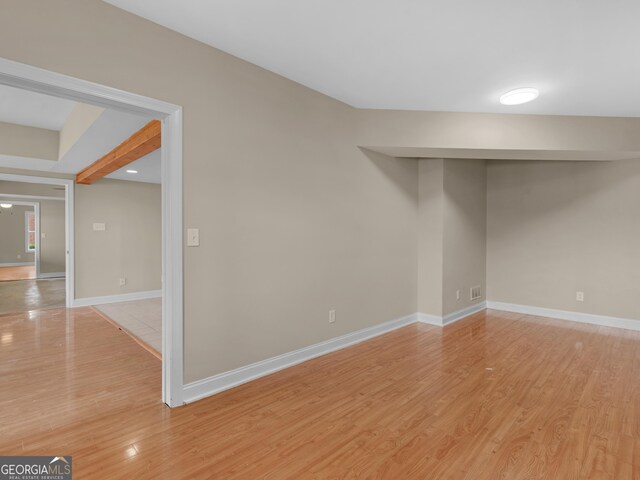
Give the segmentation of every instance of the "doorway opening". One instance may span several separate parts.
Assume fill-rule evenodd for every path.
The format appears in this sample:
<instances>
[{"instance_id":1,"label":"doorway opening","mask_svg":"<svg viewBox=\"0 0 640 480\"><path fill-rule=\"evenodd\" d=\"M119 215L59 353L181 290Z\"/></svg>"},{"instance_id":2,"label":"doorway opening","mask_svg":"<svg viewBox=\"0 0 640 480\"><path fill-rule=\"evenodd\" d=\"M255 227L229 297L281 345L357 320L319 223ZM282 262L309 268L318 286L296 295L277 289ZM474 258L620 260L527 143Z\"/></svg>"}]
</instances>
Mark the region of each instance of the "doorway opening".
<instances>
[{"instance_id":1,"label":"doorway opening","mask_svg":"<svg viewBox=\"0 0 640 480\"><path fill-rule=\"evenodd\" d=\"M4 59L0 59L0 84L122 112L161 119L162 145L160 152L162 169L161 188L162 239L161 243L162 269L161 279L162 307L162 399L170 408L183 404L183 270L182 179L182 111L180 106L62 75ZM65 213L67 237L66 244L66 304L68 308L79 306L76 296L76 275L74 239L74 181L66 179L40 177L46 174L42 169L34 168L34 175L25 175L23 167L20 174L0 173L0 180L33 183L56 184L64 187L66 203Z\"/></svg>"},{"instance_id":2,"label":"doorway opening","mask_svg":"<svg viewBox=\"0 0 640 480\"><path fill-rule=\"evenodd\" d=\"M51 191L51 186L34 184L0 181L0 242L0 315L66 306L66 255L65 200L63 192ZM13 191L30 191L29 195L14 194ZM29 203L22 200L29 197ZM46 196L49 192L56 195Z\"/></svg>"}]
</instances>

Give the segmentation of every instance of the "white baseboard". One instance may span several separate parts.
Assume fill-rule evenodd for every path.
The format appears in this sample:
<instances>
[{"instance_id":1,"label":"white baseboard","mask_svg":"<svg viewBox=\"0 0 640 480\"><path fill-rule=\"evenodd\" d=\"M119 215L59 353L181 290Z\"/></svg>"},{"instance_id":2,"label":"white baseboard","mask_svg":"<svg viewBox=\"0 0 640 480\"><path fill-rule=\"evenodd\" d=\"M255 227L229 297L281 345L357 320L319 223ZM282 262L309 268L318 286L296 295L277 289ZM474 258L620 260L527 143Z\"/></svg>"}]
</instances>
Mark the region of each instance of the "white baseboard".
<instances>
[{"instance_id":1,"label":"white baseboard","mask_svg":"<svg viewBox=\"0 0 640 480\"><path fill-rule=\"evenodd\" d=\"M418 322L441 327L443 326L443 317L435 315L418 312L417 315L417 320Z\"/></svg>"},{"instance_id":2,"label":"white baseboard","mask_svg":"<svg viewBox=\"0 0 640 480\"><path fill-rule=\"evenodd\" d=\"M183 396L185 403L190 403L276 372L314 358L352 345L416 322L424 323L442 327L467 317L485 309L492 309L606 326L640 331L640 321L629 319L603 316L491 301L484 301L461 310L442 316L418 313L355 332L291 352L184 385Z\"/></svg>"},{"instance_id":3,"label":"white baseboard","mask_svg":"<svg viewBox=\"0 0 640 480\"><path fill-rule=\"evenodd\" d=\"M452 313L448 314L443 317L443 325L448 325L462 319L474 314L478 312L486 309L486 303L487 302L483 301Z\"/></svg>"},{"instance_id":4,"label":"white baseboard","mask_svg":"<svg viewBox=\"0 0 640 480\"><path fill-rule=\"evenodd\" d=\"M113 303L147 299L154 298L158 298L162 296L162 290L155 290L153 291L135 292L122 294L85 298L76 298L73 303L73 307L79 307L90 306Z\"/></svg>"},{"instance_id":5,"label":"white baseboard","mask_svg":"<svg viewBox=\"0 0 640 480\"><path fill-rule=\"evenodd\" d=\"M35 263L33 262L18 262L14 263L0 263L0 267L7 267L26 266L35 266Z\"/></svg>"},{"instance_id":6,"label":"white baseboard","mask_svg":"<svg viewBox=\"0 0 640 480\"><path fill-rule=\"evenodd\" d=\"M561 310L530 306L491 301L487 301L487 308L496 310L545 317L590 324L639 331L640 329L640 320L627 319L623 318L597 315Z\"/></svg>"},{"instance_id":7,"label":"white baseboard","mask_svg":"<svg viewBox=\"0 0 640 480\"><path fill-rule=\"evenodd\" d=\"M65 272L53 272L49 273L40 273L39 278L38 276L39 279L56 278L63 278L67 275L66 274Z\"/></svg>"},{"instance_id":8,"label":"white baseboard","mask_svg":"<svg viewBox=\"0 0 640 480\"><path fill-rule=\"evenodd\" d=\"M487 308L484 301L471 306L443 316L439 316L430 314L420 313L417 314L417 321L423 323L442 327L450 324L474 314Z\"/></svg>"},{"instance_id":9,"label":"white baseboard","mask_svg":"<svg viewBox=\"0 0 640 480\"><path fill-rule=\"evenodd\" d=\"M368 328L367 328L271 358L185 385L183 396L185 403L190 403L226 390L322 355L350 346L416 322L418 314L414 314Z\"/></svg>"}]
</instances>

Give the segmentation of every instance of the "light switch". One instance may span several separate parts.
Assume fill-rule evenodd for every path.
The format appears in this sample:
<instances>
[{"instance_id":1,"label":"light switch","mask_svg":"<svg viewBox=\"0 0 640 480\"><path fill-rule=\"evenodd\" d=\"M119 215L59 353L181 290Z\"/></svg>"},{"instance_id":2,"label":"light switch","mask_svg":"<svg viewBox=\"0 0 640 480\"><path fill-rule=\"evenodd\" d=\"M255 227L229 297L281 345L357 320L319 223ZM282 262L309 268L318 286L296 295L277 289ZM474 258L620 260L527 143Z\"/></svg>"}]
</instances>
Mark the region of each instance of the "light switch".
<instances>
[{"instance_id":1,"label":"light switch","mask_svg":"<svg viewBox=\"0 0 640 480\"><path fill-rule=\"evenodd\" d=\"M93 230L96 231L105 231L106 229L106 224L104 223L93 223Z\"/></svg>"},{"instance_id":2,"label":"light switch","mask_svg":"<svg viewBox=\"0 0 640 480\"><path fill-rule=\"evenodd\" d=\"M46 238L46 233L41 233L41 238L44 239Z\"/></svg>"},{"instance_id":3,"label":"light switch","mask_svg":"<svg viewBox=\"0 0 640 480\"><path fill-rule=\"evenodd\" d=\"M190 246L195 247L199 246L199 229L195 228L191 228L187 229L187 246Z\"/></svg>"}]
</instances>

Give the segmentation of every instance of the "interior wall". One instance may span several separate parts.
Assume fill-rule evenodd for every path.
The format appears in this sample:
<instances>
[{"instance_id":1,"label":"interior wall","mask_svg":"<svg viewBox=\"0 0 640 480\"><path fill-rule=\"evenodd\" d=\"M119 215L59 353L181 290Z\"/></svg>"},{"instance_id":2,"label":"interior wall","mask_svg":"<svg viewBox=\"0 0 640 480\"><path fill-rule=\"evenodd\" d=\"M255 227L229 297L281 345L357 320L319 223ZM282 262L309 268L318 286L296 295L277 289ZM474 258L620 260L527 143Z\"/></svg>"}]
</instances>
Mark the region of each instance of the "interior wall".
<instances>
[{"instance_id":1,"label":"interior wall","mask_svg":"<svg viewBox=\"0 0 640 480\"><path fill-rule=\"evenodd\" d=\"M102 179L91 185L75 185L75 282L77 299L136 292L160 290L162 270L161 191L160 185L107 179ZM105 223L105 231L94 231L93 223ZM120 286L120 278L126 278L126 285Z\"/></svg>"},{"instance_id":2,"label":"interior wall","mask_svg":"<svg viewBox=\"0 0 640 480\"><path fill-rule=\"evenodd\" d=\"M30 210L34 211L32 206L13 205L11 209L1 209L0 214L0 264L25 263L35 264L35 253L26 253L25 248L25 212Z\"/></svg>"},{"instance_id":3,"label":"interior wall","mask_svg":"<svg viewBox=\"0 0 640 480\"><path fill-rule=\"evenodd\" d=\"M59 132L52 130L0 122L0 155L5 155L19 157L26 157L50 160L58 160L59 138Z\"/></svg>"},{"instance_id":4,"label":"interior wall","mask_svg":"<svg viewBox=\"0 0 640 480\"><path fill-rule=\"evenodd\" d=\"M444 254L443 249L444 233L444 159L422 159L418 161L419 177L419 203L418 226L418 312L439 316L443 315L443 266Z\"/></svg>"},{"instance_id":5,"label":"interior wall","mask_svg":"<svg viewBox=\"0 0 640 480\"><path fill-rule=\"evenodd\" d=\"M449 148L639 150L638 119L592 119L502 115L359 111L281 77L97 0L5 0L0 18L0 56L184 106L184 199L185 227L200 227L201 247L185 249L185 381L190 382L414 312L417 302L418 254L418 161L393 159L358 149L356 145L400 145ZM337 309L337 322L327 322L329 309Z\"/></svg>"},{"instance_id":6,"label":"interior wall","mask_svg":"<svg viewBox=\"0 0 640 480\"><path fill-rule=\"evenodd\" d=\"M487 219L486 174L486 164L484 160L474 159L447 159L444 163L444 195L443 288L443 315L455 312L481 302L485 301L486 261L486 223ZM471 300L471 290L472 286L480 286L482 294L481 299ZM460 298L455 294L460 291Z\"/></svg>"},{"instance_id":7,"label":"interior wall","mask_svg":"<svg viewBox=\"0 0 640 480\"><path fill-rule=\"evenodd\" d=\"M77 103L69 115L64 124L62 129L59 133L59 147L58 160L61 160L69 151L73 146L100 116L105 110L104 108L82 103Z\"/></svg>"},{"instance_id":8,"label":"interior wall","mask_svg":"<svg viewBox=\"0 0 640 480\"><path fill-rule=\"evenodd\" d=\"M640 152L640 118L630 118L546 115L407 111L362 109L355 112L358 117L356 139L358 145L373 148L381 153L415 157L426 156L423 150L442 151L435 155L452 157L451 150L457 151L463 158L496 158L483 156L488 151L503 152L510 156L497 158L518 159L531 155L543 155L556 162L561 155L586 158L602 156L606 152L618 155L631 152Z\"/></svg>"},{"instance_id":9,"label":"interior wall","mask_svg":"<svg viewBox=\"0 0 640 480\"><path fill-rule=\"evenodd\" d=\"M640 160L596 163L568 162L528 162L488 161L487 274L488 300L640 320L640 256L638 252L640 235ZM576 301L576 291L584 291L584 302Z\"/></svg>"},{"instance_id":10,"label":"interior wall","mask_svg":"<svg viewBox=\"0 0 640 480\"><path fill-rule=\"evenodd\" d=\"M418 312L442 317L484 301L486 270L486 165L484 160L468 159L419 159L419 168L418 289ZM470 291L472 286L480 286L483 294L481 299L471 300ZM459 290L460 298L456 295Z\"/></svg>"},{"instance_id":11,"label":"interior wall","mask_svg":"<svg viewBox=\"0 0 640 480\"><path fill-rule=\"evenodd\" d=\"M417 270L417 163L409 160L395 160L367 154L356 147L354 109L293 82L97 0L61 0L56 2L5 0L0 21L0 56L184 106L184 199L185 227L200 227L201 247L185 248L185 382L193 381L416 312ZM336 309L337 322L328 324L328 310ZM79 274L76 283L82 288L83 278ZM76 203L82 205L82 193Z\"/></svg>"},{"instance_id":12,"label":"interior wall","mask_svg":"<svg viewBox=\"0 0 640 480\"><path fill-rule=\"evenodd\" d=\"M65 195L64 188L57 185L53 185L0 180L0 193L11 195L25 195L43 197L55 197L64 200ZM42 173L21 170L21 172L5 171L9 169L2 169L2 173L12 173L29 175L34 176L49 176ZM21 201L31 201L31 199L22 198ZM15 199L17 202L18 198Z\"/></svg>"},{"instance_id":13,"label":"interior wall","mask_svg":"<svg viewBox=\"0 0 640 480\"><path fill-rule=\"evenodd\" d=\"M66 237L65 226L65 201L54 201L40 200L40 242L40 273L44 274L53 273L65 274L66 268L66 246L65 241Z\"/></svg>"}]
</instances>

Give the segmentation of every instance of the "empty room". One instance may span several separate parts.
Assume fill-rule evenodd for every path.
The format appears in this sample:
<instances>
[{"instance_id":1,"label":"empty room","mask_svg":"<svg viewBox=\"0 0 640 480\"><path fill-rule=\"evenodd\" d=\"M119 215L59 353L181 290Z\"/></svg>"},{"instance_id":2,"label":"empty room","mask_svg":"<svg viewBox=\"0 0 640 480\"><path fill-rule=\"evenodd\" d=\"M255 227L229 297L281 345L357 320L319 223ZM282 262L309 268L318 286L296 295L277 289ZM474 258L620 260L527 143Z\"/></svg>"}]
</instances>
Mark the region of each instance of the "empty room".
<instances>
[{"instance_id":1,"label":"empty room","mask_svg":"<svg viewBox=\"0 0 640 480\"><path fill-rule=\"evenodd\" d=\"M273 479L640 479L640 107L640 3L566 0L561 2L392 0L329 2L199 0L0 0L0 478ZM48 246L55 239L55 261Z\"/></svg>"}]
</instances>

